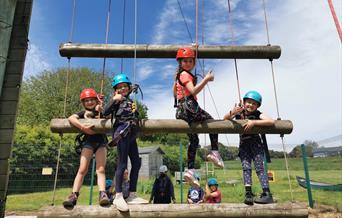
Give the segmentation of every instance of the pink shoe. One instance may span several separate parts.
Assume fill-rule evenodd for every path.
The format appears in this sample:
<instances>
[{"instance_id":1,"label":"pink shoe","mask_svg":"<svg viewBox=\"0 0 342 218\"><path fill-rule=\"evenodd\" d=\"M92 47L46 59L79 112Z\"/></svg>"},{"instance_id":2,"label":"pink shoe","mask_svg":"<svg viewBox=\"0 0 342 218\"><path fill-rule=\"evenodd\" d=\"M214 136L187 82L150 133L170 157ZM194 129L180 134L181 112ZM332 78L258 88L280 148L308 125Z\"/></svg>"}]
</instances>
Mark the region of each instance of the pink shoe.
<instances>
[{"instance_id":1,"label":"pink shoe","mask_svg":"<svg viewBox=\"0 0 342 218\"><path fill-rule=\"evenodd\" d=\"M185 181L189 183L192 186L194 186L198 188L200 187L200 183L199 182L195 176L195 174L194 170L190 169L184 174L184 177Z\"/></svg>"},{"instance_id":2,"label":"pink shoe","mask_svg":"<svg viewBox=\"0 0 342 218\"><path fill-rule=\"evenodd\" d=\"M211 151L207 156L207 159L213 162L214 164L214 165L218 166L218 167L223 169L224 167L224 163L218 151L216 150Z\"/></svg>"}]
</instances>

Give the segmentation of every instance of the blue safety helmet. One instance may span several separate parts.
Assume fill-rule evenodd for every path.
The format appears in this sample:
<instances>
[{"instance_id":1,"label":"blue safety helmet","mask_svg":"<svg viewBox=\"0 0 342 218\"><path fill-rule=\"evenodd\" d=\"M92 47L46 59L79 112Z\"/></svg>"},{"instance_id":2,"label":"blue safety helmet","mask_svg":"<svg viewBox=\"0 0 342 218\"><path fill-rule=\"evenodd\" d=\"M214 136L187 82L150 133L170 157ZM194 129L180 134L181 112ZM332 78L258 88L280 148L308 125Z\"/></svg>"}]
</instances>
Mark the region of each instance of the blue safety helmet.
<instances>
[{"instance_id":1,"label":"blue safety helmet","mask_svg":"<svg viewBox=\"0 0 342 218\"><path fill-rule=\"evenodd\" d=\"M120 73L113 77L112 83L112 87L115 89L116 86L121 83L128 83L126 84L131 85L131 83L127 75L122 73Z\"/></svg>"},{"instance_id":2,"label":"blue safety helmet","mask_svg":"<svg viewBox=\"0 0 342 218\"><path fill-rule=\"evenodd\" d=\"M112 180L108 179L106 180L105 189L108 190L109 190L109 189L112 185Z\"/></svg>"},{"instance_id":3,"label":"blue safety helmet","mask_svg":"<svg viewBox=\"0 0 342 218\"><path fill-rule=\"evenodd\" d=\"M248 92L247 92L243 98L243 100L247 99L251 99L255 101L260 105L258 106L261 106L262 100L262 96L256 91L250 91Z\"/></svg>"},{"instance_id":4,"label":"blue safety helmet","mask_svg":"<svg viewBox=\"0 0 342 218\"><path fill-rule=\"evenodd\" d=\"M208 186L212 186L213 185L218 186L218 183L216 178L210 178L208 181Z\"/></svg>"}]
</instances>

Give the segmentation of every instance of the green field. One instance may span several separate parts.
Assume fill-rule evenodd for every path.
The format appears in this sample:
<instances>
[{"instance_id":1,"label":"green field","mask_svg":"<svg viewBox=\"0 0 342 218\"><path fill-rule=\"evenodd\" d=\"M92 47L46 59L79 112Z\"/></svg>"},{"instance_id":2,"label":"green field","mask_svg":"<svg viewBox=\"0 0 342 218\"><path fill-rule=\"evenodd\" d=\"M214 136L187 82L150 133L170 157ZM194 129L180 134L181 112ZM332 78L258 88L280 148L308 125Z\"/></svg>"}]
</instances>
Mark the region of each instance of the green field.
<instances>
[{"instance_id":1,"label":"green field","mask_svg":"<svg viewBox=\"0 0 342 218\"><path fill-rule=\"evenodd\" d=\"M219 188L222 192L223 196L222 201L226 203L243 203L244 195L241 166L239 161L228 161L224 170L215 169L215 177L217 177L219 182ZM342 158L312 158L308 160L311 180L313 180L331 183L342 183ZM6 212L15 211L32 211L39 210L41 207L50 205L52 200L52 191L48 192L42 192L16 195L9 195L7 199ZM273 159L271 164L268 165L269 170L275 171L275 182L271 183L271 190L277 202L282 202L291 201L291 197L285 165L284 159ZM294 201L307 202L307 194L306 189L301 188L297 183L295 179L295 175L304 176L303 165L302 159L289 159L289 164L293 197ZM334 192L313 190L313 197L315 201L315 206L328 205L333 207L342 212L342 192ZM154 180L145 180L139 181L138 188L138 193L146 199L149 199L149 194ZM71 191L71 188L65 188L57 189L56 193L55 204L60 205L65 198ZM89 205L89 187L83 186L81 191L81 195L78 204ZM253 191L257 194L262 192L254 171L253 178ZM177 203L181 202L180 192L181 194L180 186L174 182L176 194ZM97 187L94 187L93 204L98 204L98 194ZM183 194L183 202L186 202L186 196L189 186L185 183ZM235 186L225 183L231 180L237 180L239 181ZM204 185L205 179L202 175L202 185Z\"/></svg>"}]
</instances>

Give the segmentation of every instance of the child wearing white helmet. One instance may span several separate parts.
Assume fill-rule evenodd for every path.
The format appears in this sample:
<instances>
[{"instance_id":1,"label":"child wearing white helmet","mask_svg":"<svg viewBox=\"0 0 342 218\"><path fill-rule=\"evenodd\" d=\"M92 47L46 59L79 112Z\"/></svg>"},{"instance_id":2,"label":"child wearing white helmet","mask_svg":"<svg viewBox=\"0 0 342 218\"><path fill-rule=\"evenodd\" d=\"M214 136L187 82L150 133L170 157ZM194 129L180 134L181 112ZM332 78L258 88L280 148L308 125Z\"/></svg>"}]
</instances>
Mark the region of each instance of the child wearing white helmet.
<instances>
[{"instance_id":1,"label":"child wearing white helmet","mask_svg":"<svg viewBox=\"0 0 342 218\"><path fill-rule=\"evenodd\" d=\"M264 165L264 154L265 148L259 134L251 134L245 133L240 135L239 156L242 164L245 190L245 198L244 203L248 205L253 205L253 202L263 204L273 203L273 198L270 191L267 172L265 172ZM245 132L247 132L254 126L270 126L274 125L274 120L258 110L262 102L262 97L257 91L248 91L245 95L240 105L235 104L235 106L229 113L224 116L224 120L239 119L246 119L248 120L244 127ZM252 192L252 161L254 162L256 173L263 190L263 192L259 198L253 199L254 194Z\"/></svg>"},{"instance_id":2,"label":"child wearing white helmet","mask_svg":"<svg viewBox=\"0 0 342 218\"><path fill-rule=\"evenodd\" d=\"M103 112L104 116L112 115L112 119L116 119L113 125L113 139L110 145L113 146L117 146L118 161L115 176L115 186L116 194L113 203L116 205L117 209L124 212L129 210L127 203L130 204L139 204L148 203L147 201L141 198L137 197L136 191L139 172L141 165L141 161L139 157L138 148L136 140L137 135L138 115L138 111L136 110L135 103L128 97L132 91L131 83L128 77L124 74L119 74L113 77L112 85L114 94L109 103L105 107ZM128 156L130 159L132 167L130 173L129 195L125 202L122 187L125 168L127 169Z\"/></svg>"},{"instance_id":3,"label":"child wearing white helmet","mask_svg":"<svg viewBox=\"0 0 342 218\"><path fill-rule=\"evenodd\" d=\"M150 203L153 201L154 204L168 204L172 202L175 203L176 201L174 192L174 188L171 179L168 177L167 172L168 170L166 165L161 165L159 169L159 176L155 181L153 185L153 186L149 202Z\"/></svg>"}]
</instances>

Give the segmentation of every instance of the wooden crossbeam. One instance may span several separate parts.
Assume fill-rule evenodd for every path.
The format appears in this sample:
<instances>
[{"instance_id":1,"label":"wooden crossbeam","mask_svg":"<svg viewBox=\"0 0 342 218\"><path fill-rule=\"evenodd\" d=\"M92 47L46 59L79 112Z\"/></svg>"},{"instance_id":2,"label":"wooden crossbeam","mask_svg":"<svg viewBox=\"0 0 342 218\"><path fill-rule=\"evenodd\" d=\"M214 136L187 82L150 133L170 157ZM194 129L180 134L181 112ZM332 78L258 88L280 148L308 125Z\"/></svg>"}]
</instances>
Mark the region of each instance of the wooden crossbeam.
<instances>
[{"instance_id":1,"label":"wooden crossbeam","mask_svg":"<svg viewBox=\"0 0 342 218\"><path fill-rule=\"evenodd\" d=\"M89 218L94 217L98 218L121 217L131 217L146 218L155 217L200 218L232 217L237 218L242 217L257 218L266 217L289 218L287 217L308 218L308 210L304 203L286 203L272 204L248 206L249 205L241 204L223 203L221 204L157 204L135 205L129 205L130 212L125 213L121 213L113 206L109 207L91 206L77 206L71 210L67 210L61 206L50 206L42 209L38 215L38 218L48 218L87 217Z\"/></svg>"},{"instance_id":2,"label":"wooden crossbeam","mask_svg":"<svg viewBox=\"0 0 342 218\"><path fill-rule=\"evenodd\" d=\"M178 49L182 47L189 47L189 45L161 45L139 44L135 46L134 44L90 44L68 43L60 44L59 50L61 57L81 57L102 58L106 57L111 58L134 58L134 53L136 48L136 58L175 58ZM202 45L198 47L198 58L209 59L234 59L232 58L241 59L278 59L281 54L281 50L280 46L236 46L214 45Z\"/></svg>"},{"instance_id":3,"label":"wooden crossbeam","mask_svg":"<svg viewBox=\"0 0 342 218\"><path fill-rule=\"evenodd\" d=\"M195 123L190 126L183 120L167 119L150 119L148 120L141 120L139 124L140 132L144 134L161 133L216 133L235 134L239 134L244 133L243 125L248 121L244 120L231 121L219 120L210 120L200 123ZM288 120L276 120L274 126L266 127L260 127L256 126L246 133L254 134L258 133L275 134L289 134L292 132L293 128L292 122ZM57 133L75 133L80 131L71 125L67 119L52 119L50 124L50 128L52 132ZM94 125L94 131L100 133L109 133L112 127L110 119L80 119L80 122L86 125Z\"/></svg>"}]
</instances>

